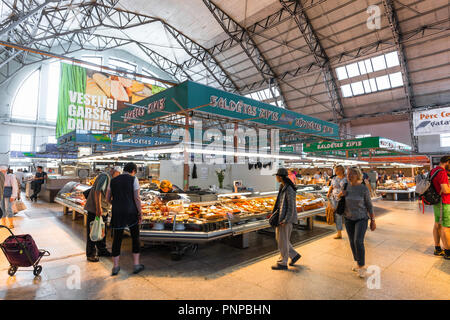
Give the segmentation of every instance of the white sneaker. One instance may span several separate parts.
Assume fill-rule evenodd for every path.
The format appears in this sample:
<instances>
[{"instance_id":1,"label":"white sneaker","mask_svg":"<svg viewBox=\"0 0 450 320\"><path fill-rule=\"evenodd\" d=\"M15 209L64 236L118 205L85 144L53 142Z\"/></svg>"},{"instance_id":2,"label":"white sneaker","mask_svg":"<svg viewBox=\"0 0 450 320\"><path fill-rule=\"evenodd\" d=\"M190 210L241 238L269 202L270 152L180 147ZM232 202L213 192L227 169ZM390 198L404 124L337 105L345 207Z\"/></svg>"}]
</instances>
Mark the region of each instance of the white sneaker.
<instances>
[{"instance_id":1,"label":"white sneaker","mask_svg":"<svg viewBox=\"0 0 450 320\"><path fill-rule=\"evenodd\" d=\"M358 268L358 276L361 278L365 278L366 274L366 269L364 268Z\"/></svg>"},{"instance_id":2,"label":"white sneaker","mask_svg":"<svg viewBox=\"0 0 450 320\"><path fill-rule=\"evenodd\" d=\"M357 272L359 267L357 263L358 262L354 262L354 264L351 269L353 272Z\"/></svg>"}]
</instances>

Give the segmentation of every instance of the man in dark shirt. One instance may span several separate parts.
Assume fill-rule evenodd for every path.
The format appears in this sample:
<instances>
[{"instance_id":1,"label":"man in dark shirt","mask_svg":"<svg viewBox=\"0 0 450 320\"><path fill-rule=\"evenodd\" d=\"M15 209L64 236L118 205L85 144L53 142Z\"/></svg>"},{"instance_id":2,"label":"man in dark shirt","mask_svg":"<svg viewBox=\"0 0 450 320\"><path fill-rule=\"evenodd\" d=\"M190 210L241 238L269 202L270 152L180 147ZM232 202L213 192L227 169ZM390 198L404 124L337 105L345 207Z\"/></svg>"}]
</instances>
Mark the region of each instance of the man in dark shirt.
<instances>
[{"instance_id":1,"label":"man in dark shirt","mask_svg":"<svg viewBox=\"0 0 450 320\"><path fill-rule=\"evenodd\" d=\"M93 242L90 238L90 225L92 221L94 221L97 216L101 218L105 222L108 211L111 208L106 199L106 194L110 186L111 179L121 174L122 170L118 167L113 167L108 172L100 173L96 178L94 183L91 188L84 208L87 212L87 222L86 226L87 230L86 256L88 261L93 262L98 262L100 256L106 257L110 257L111 253L106 249L106 228L104 237L101 241Z\"/></svg>"},{"instance_id":2,"label":"man in dark shirt","mask_svg":"<svg viewBox=\"0 0 450 320\"><path fill-rule=\"evenodd\" d=\"M37 197L40 191L41 191L41 187L47 177L47 173L43 171L43 167L38 165L34 180L32 181L31 186L34 191L31 197L30 198L31 201L33 201L37 202Z\"/></svg>"}]
</instances>

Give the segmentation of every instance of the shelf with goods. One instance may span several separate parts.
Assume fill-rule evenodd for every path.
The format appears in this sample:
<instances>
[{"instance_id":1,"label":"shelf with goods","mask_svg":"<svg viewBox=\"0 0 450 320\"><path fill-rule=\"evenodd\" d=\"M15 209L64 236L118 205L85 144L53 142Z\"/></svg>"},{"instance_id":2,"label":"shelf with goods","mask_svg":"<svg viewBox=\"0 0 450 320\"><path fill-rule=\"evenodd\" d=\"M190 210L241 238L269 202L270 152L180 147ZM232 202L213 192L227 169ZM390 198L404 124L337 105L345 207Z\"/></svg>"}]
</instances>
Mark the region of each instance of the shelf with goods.
<instances>
[{"instance_id":1,"label":"shelf with goods","mask_svg":"<svg viewBox=\"0 0 450 320\"><path fill-rule=\"evenodd\" d=\"M262 196L247 198L243 197L231 198L223 197L218 201L198 203L185 203L181 201L173 201L166 204L154 201L144 203L141 237L147 239L174 241L190 241L199 242L215 240L219 238L238 235L270 227L268 219L276 200L275 196ZM299 219L309 219L316 214L325 210L324 199L297 195L297 210ZM312 221L308 224L312 227Z\"/></svg>"},{"instance_id":2,"label":"shelf with goods","mask_svg":"<svg viewBox=\"0 0 450 320\"><path fill-rule=\"evenodd\" d=\"M392 200L399 200L399 195L406 195L409 200L415 197L415 190L416 186L413 178L402 178L395 180L387 180L383 183L378 185L377 192L381 194L385 198L392 196Z\"/></svg>"},{"instance_id":3,"label":"shelf with goods","mask_svg":"<svg viewBox=\"0 0 450 320\"><path fill-rule=\"evenodd\" d=\"M58 193L53 201L63 206L63 210L64 214L72 213L72 219L75 220L77 216L77 213L83 215L84 221L85 226L87 222L87 211L83 209L86 202L83 192L89 189L91 186L83 184L73 181L67 183L60 189Z\"/></svg>"}]
</instances>

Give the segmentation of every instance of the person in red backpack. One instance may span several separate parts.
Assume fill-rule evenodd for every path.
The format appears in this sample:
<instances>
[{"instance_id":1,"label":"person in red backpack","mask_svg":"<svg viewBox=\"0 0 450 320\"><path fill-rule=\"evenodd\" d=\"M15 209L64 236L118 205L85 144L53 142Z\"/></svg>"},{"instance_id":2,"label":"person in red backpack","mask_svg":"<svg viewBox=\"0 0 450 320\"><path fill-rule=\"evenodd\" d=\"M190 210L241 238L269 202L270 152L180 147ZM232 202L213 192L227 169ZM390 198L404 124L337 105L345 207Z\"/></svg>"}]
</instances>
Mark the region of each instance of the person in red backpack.
<instances>
[{"instance_id":1,"label":"person in red backpack","mask_svg":"<svg viewBox=\"0 0 450 320\"><path fill-rule=\"evenodd\" d=\"M447 173L450 169L450 156L443 156L440 160L440 164L430 172L430 178L437 171L439 171L433 179L432 182L437 193L441 195L441 203L434 205L433 206L435 217L435 223L433 229L433 235L435 243L435 248L434 255L440 256L444 256L445 259L450 260L450 187ZM443 251L440 245L441 239L444 249Z\"/></svg>"}]
</instances>

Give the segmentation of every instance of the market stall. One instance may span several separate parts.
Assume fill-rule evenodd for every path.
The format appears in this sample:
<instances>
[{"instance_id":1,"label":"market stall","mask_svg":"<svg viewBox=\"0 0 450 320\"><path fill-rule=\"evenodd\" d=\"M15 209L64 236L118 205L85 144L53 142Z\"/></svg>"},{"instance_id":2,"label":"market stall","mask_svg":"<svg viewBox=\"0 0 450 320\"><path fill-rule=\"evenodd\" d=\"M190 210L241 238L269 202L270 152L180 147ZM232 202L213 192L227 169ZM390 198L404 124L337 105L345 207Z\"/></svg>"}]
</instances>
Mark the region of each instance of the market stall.
<instances>
[{"instance_id":1,"label":"market stall","mask_svg":"<svg viewBox=\"0 0 450 320\"><path fill-rule=\"evenodd\" d=\"M268 217L273 208L276 198L272 196L267 196L246 198L241 196L236 196L232 198L224 197L217 201L198 203L185 203L181 201L175 201L165 204L153 201L144 204L143 212L144 216L141 233L141 239L145 241L158 241L175 243L173 253L174 258L179 258L191 244L211 241L229 237L233 237L238 246L242 248L248 247L248 237L250 232L270 228ZM320 198L315 198L297 195L297 204L298 220L307 219L307 229L313 229L313 217L317 214L324 212L324 200Z\"/></svg>"},{"instance_id":2,"label":"market stall","mask_svg":"<svg viewBox=\"0 0 450 320\"><path fill-rule=\"evenodd\" d=\"M163 201L159 192L150 187L150 183L141 183L141 197L143 204L143 222L141 228L141 239L145 241L174 243L175 251L174 256L181 255L191 244L216 240L228 237L236 237L242 248L248 247L248 233L269 228L268 216L271 212L276 199L276 191L259 194L248 193L248 198L242 194L229 194L221 196L218 200L207 202L191 202L188 194L181 193L181 199L167 202ZM60 191L54 201L63 206L64 214L71 214L74 221L78 215L82 215L86 225L87 213L84 209L85 199L83 194L90 186L74 182L68 182ZM323 198L310 195L297 194L297 211L299 220L306 220L306 229L313 229L313 216L324 213L325 203Z\"/></svg>"},{"instance_id":3,"label":"market stall","mask_svg":"<svg viewBox=\"0 0 450 320\"><path fill-rule=\"evenodd\" d=\"M86 200L83 194L84 191L89 190L90 186L76 182L71 181L67 183L64 187L60 189L54 200L57 203L63 206L63 210L64 214L72 214L72 219L75 220L78 215L82 215L84 220L84 225L86 225L87 219L87 212L84 207Z\"/></svg>"},{"instance_id":4,"label":"market stall","mask_svg":"<svg viewBox=\"0 0 450 320\"><path fill-rule=\"evenodd\" d=\"M157 161L159 165L159 179L167 179L178 185L183 190L184 200L176 200L170 203L161 203L155 191L141 184L141 197L144 203L144 218L141 235L142 240L173 243L181 251L189 244L231 237L238 240L241 247L245 247L249 232L270 228L267 216L272 210L276 194L265 194L278 188L273 173L283 160L300 159L292 150L287 153L279 146L294 136L298 141L333 140L338 136L338 125L261 102L188 81L182 83L129 106L112 114L111 119L111 131L108 142L113 145L119 141L158 135L163 138L172 138L169 142L145 145L135 145L127 149L115 150L111 149L80 158L79 161L95 164L102 161L114 164L125 161ZM299 194L297 198L298 220L306 221L306 228L313 228L313 217L325 210L323 198L312 194L305 195ZM247 144L250 138L229 140L215 136L240 130L255 130L264 130L257 135L263 141L268 140L268 148L251 153ZM79 185L58 194L57 201L73 212L79 212L84 200L82 193L84 186ZM229 197L220 196L237 182L251 193L247 196ZM195 201L206 200L205 194L198 198L193 191L214 189L218 194L206 194L211 201ZM212 152L209 144L218 139L223 142L223 149L216 147ZM216 173L221 170L226 171L226 180L218 183ZM223 164L215 165L208 164L213 157L221 158ZM73 143L73 138L81 143L82 138L75 133L67 142ZM164 161L179 160L166 166ZM236 162L238 157L246 158L243 162ZM210 134L212 127L221 129ZM175 138L171 137L172 132L178 132ZM280 140L276 134L281 131ZM198 128L200 121L204 127ZM267 134L272 128L276 131ZM183 137L183 144L178 139Z\"/></svg>"},{"instance_id":5,"label":"market stall","mask_svg":"<svg viewBox=\"0 0 450 320\"><path fill-rule=\"evenodd\" d=\"M406 196L409 200L415 198L415 187L414 178L398 178L395 180L387 180L383 183L379 184L377 188L377 192L378 192L384 196L388 196L394 200L399 200L399 197Z\"/></svg>"}]
</instances>

